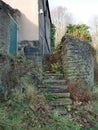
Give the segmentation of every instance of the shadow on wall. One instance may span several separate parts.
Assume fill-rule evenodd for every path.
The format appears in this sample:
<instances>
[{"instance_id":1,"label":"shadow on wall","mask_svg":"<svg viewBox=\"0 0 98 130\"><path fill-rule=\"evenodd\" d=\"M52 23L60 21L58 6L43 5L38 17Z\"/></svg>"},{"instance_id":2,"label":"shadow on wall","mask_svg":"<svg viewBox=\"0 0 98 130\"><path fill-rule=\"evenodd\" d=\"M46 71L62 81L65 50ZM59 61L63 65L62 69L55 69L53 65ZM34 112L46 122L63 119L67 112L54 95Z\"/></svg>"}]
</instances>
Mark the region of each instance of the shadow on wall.
<instances>
[{"instance_id":1,"label":"shadow on wall","mask_svg":"<svg viewBox=\"0 0 98 130\"><path fill-rule=\"evenodd\" d=\"M39 40L39 36L38 23L36 23L36 25L31 21L22 13L20 14L22 15L18 18L17 22L18 21L19 28L18 37L19 38L19 42L23 41L27 40L25 41L30 41Z\"/></svg>"}]
</instances>

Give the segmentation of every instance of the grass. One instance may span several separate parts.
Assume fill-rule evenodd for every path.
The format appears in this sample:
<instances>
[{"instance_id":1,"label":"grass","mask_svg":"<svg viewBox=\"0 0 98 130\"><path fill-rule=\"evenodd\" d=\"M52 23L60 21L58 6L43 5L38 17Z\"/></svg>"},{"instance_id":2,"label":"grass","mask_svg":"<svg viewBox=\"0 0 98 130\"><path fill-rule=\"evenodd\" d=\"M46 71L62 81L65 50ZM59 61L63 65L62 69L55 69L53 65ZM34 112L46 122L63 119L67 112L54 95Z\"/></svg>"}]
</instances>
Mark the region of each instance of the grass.
<instances>
[{"instance_id":1,"label":"grass","mask_svg":"<svg viewBox=\"0 0 98 130\"><path fill-rule=\"evenodd\" d=\"M0 130L28 130L50 130L48 129L55 130L97 130L98 128L97 119L95 117L98 112L98 101L94 100L93 103L91 101L91 110L88 111L89 108L90 110L90 106L70 106L72 107L70 112L68 112L66 116L60 115L56 112L53 114L47 112L48 108L47 102L44 96L38 92L32 87L34 86L30 86L28 87L27 88L27 92L23 93L20 91L12 93L11 98L6 101L2 102L2 103L0 106ZM88 122L84 122L83 123L84 118ZM88 123L89 121L89 125L84 125ZM85 114L86 116L87 114L87 120L86 118ZM28 89L30 89L29 93L28 90ZM87 109L84 109L85 108ZM89 113L90 112L92 113Z\"/></svg>"}]
</instances>

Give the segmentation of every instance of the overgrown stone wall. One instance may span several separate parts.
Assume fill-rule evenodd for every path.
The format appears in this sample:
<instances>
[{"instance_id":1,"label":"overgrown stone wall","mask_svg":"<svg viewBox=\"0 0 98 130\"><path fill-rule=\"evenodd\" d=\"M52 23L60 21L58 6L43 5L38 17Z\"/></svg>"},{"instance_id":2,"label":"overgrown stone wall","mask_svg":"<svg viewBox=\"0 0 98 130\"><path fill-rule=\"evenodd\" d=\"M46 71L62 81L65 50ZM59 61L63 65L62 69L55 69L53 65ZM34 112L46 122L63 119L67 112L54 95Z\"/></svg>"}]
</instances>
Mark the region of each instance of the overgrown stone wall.
<instances>
[{"instance_id":1,"label":"overgrown stone wall","mask_svg":"<svg viewBox=\"0 0 98 130\"><path fill-rule=\"evenodd\" d=\"M10 92L15 91L18 89L20 89L24 88L25 85L21 84L21 81L25 82L25 81L30 83L28 84L32 84L36 87L40 86L41 85L42 77L42 73L40 65L39 67L40 63L38 62L40 62L38 58L34 59L36 60L34 62L31 58L30 60L25 57L20 55L16 56L5 55L0 53L0 96L5 92L9 93L10 95Z\"/></svg>"},{"instance_id":2,"label":"overgrown stone wall","mask_svg":"<svg viewBox=\"0 0 98 130\"><path fill-rule=\"evenodd\" d=\"M19 43L19 48L18 46L19 50L18 52L21 56L22 55L26 56L29 61L29 58L32 62L33 60L34 65L42 70L42 55L40 53L40 48L39 41L21 41L23 42Z\"/></svg>"},{"instance_id":3,"label":"overgrown stone wall","mask_svg":"<svg viewBox=\"0 0 98 130\"><path fill-rule=\"evenodd\" d=\"M22 41L19 43L18 44L19 53L24 54L25 52L24 53L24 48L32 48L32 50L29 50L33 56L35 54L36 55L40 53L39 45L39 41ZM28 51L28 53L29 53L29 52Z\"/></svg>"},{"instance_id":4,"label":"overgrown stone wall","mask_svg":"<svg viewBox=\"0 0 98 130\"><path fill-rule=\"evenodd\" d=\"M94 81L94 57L95 51L92 46L84 41L74 37L67 35L65 35L62 39L63 48L62 57L63 68L65 76L65 78L69 80L74 81L78 79L82 79L88 83L88 84L93 85Z\"/></svg>"}]
</instances>

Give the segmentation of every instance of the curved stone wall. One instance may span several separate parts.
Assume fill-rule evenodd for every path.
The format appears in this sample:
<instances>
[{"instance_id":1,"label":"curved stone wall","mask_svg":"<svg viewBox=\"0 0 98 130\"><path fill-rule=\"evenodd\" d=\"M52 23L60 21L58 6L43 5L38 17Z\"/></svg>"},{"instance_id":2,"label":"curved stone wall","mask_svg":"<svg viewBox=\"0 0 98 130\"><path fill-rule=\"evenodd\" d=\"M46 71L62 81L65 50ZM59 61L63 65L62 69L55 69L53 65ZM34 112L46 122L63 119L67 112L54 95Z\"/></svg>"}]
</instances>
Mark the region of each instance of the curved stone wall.
<instances>
[{"instance_id":1,"label":"curved stone wall","mask_svg":"<svg viewBox=\"0 0 98 130\"><path fill-rule=\"evenodd\" d=\"M63 71L64 69L65 78L72 81L76 81L78 79L82 79L88 83L88 84L93 85L94 81L94 56L93 54L94 50L92 46L84 41L74 37L67 35L66 35L62 38L62 42L63 48L62 55Z\"/></svg>"}]
</instances>

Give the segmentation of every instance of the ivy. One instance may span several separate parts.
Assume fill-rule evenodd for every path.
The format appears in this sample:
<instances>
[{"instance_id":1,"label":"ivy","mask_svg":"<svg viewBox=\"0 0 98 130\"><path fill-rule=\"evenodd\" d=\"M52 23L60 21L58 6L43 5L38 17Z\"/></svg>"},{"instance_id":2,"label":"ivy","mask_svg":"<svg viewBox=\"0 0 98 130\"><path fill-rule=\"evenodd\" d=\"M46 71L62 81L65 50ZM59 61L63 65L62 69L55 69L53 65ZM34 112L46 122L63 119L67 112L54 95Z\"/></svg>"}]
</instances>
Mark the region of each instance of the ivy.
<instances>
[{"instance_id":1,"label":"ivy","mask_svg":"<svg viewBox=\"0 0 98 130\"><path fill-rule=\"evenodd\" d=\"M52 24L51 27L51 39L52 47L56 46L55 45L55 38L56 28L54 24Z\"/></svg>"}]
</instances>

